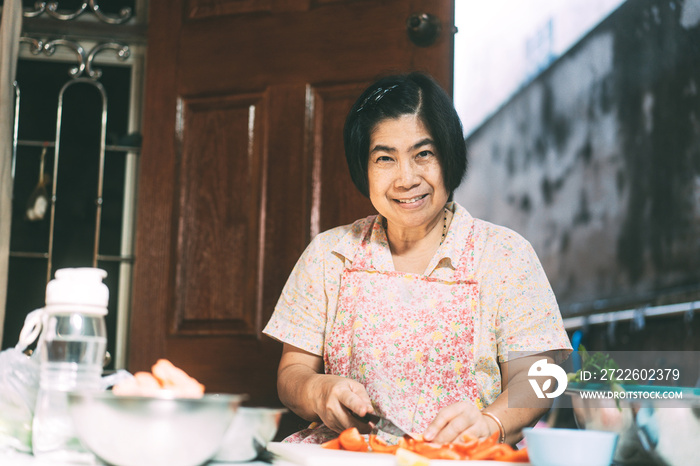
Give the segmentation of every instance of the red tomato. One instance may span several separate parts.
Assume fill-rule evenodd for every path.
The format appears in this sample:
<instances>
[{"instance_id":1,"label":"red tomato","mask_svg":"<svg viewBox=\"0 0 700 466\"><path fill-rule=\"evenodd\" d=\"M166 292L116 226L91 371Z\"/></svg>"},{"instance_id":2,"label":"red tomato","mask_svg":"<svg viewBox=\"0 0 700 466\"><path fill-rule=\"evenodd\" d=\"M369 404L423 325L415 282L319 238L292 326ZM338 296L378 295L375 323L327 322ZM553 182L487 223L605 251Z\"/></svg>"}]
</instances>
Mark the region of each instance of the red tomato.
<instances>
[{"instance_id":1,"label":"red tomato","mask_svg":"<svg viewBox=\"0 0 700 466\"><path fill-rule=\"evenodd\" d=\"M359 432L357 428L353 427L345 430L340 434L338 438L342 447L347 450L354 451L358 451L363 452L368 451L368 445L363 436Z\"/></svg>"},{"instance_id":2,"label":"red tomato","mask_svg":"<svg viewBox=\"0 0 700 466\"><path fill-rule=\"evenodd\" d=\"M341 446L338 438L336 438L321 444L321 448L341 450Z\"/></svg>"},{"instance_id":3,"label":"red tomato","mask_svg":"<svg viewBox=\"0 0 700 466\"><path fill-rule=\"evenodd\" d=\"M369 446L373 452L385 453L389 453L394 454L398 448L398 445L389 445L383 440L373 434L370 434L369 439Z\"/></svg>"}]
</instances>

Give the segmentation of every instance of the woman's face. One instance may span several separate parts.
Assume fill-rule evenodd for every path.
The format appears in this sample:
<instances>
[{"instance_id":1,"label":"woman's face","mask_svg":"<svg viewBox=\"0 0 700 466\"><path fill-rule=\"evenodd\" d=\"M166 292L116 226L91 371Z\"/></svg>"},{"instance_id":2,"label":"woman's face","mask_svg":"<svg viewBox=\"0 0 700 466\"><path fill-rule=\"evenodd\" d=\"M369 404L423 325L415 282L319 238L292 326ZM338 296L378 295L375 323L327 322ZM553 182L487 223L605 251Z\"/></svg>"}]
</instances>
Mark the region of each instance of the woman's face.
<instances>
[{"instance_id":1,"label":"woman's face","mask_svg":"<svg viewBox=\"0 0 700 466\"><path fill-rule=\"evenodd\" d=\"M378 123L370 137L368 168L368 176L370 200L379 213L385 217L390 224L407 229L426 228L441 214L449 196L445 187L442 171L431 134L416 115L404 115L398 118L384 120Z\"/></svg>"}]
</instances>

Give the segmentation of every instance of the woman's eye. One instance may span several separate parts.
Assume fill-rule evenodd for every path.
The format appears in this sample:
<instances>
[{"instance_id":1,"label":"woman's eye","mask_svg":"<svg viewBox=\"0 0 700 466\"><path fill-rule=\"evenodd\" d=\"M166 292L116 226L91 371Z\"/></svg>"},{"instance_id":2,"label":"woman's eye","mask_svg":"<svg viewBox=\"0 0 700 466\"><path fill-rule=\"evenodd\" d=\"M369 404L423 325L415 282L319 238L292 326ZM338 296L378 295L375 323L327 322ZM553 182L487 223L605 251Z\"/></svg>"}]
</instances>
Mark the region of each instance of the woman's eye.
<instances>
[{"instance_id":1,"label":"woman's eye","mask_svg":"<svg viewBox=\"0 0 700 466\"><path fill-rule=\"evenodd\" d=\"M433 152L428 150L424 150L424 151L419 152L417 156L419 158L425 158L429 157L433 155Z\"/></svg>"},{"instance_id":2,"label":"woman's eye","mask_svg":"<svg viewBox=\"0 0 700 466\"><path fill-rule=\"evenodd\" d=\"M379 156L378 158L377 156L376 162L389 162L392 160L391 157L387 156Z\"/></svg>"}]
</instances>

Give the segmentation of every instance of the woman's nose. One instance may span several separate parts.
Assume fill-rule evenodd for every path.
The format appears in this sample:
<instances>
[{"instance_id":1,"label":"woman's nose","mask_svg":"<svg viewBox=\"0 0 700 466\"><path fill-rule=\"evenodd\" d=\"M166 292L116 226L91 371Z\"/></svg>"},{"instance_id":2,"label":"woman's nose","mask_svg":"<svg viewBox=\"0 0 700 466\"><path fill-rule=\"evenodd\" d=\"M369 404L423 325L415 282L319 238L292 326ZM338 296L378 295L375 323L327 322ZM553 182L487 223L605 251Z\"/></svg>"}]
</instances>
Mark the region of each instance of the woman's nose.
<instances>
[{"instance_id":1,"label":"woman's nose","mask_svg":"<svg viewBox=\"0 0 700 466\"><path fill-rule=\"evenodd\" d=\"M407 189L412 187L420 183L420 176L418 167L413 163L409 162L399 164L399 172L397 175L396 183L397 187L401 187Z\"/></svg>"}]
</instances>

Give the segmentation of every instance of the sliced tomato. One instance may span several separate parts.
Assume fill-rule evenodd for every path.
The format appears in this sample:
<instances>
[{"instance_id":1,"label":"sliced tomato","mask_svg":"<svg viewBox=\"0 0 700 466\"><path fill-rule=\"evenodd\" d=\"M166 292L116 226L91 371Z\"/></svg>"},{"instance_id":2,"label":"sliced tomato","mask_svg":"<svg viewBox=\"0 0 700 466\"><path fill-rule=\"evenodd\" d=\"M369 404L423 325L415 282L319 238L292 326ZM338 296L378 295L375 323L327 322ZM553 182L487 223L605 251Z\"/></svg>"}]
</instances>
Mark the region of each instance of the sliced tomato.
<instances>
[{"instance_id":1,"label":"sliced tomato","mask_svg":"<svg viewBox=\"0 0 700 466\"><path fill-rule=\"evenodd\" d=\"M338 450L342 449L339 439L340 438L337 438L330 440L321 444L321 447L324 448L329 449Z\"/></svg>"},{"instance_id":2,"label":"sliced tomato","mask_svg":"<svg viewBox=\"0 0 700 466\"><path fill-rule=\"evenodd\" d=\"M408 435L404 435L401 439L400 437L398 444L399 448L400 448L412 451L415 444L416 444L416 440Z\"/></svg>"},{"instance_id":3,"label":"sliced tomato","mask_svg":"<svg viewBox=\"0 0 700 466\"><path fill-rule=\"evenodd\" d=\"M458 460L462 459L462 455L451 449L449 445L444 445L424 442L426 443L415 443L413 451L419 454L430 459L435 459Z\"/></svg>"},{"instance_id":4,"label":"sliced tomato","mask_svg":"<svg viewBox=\"0 0 700 466\"><path fill-rule=\"evenodd\" d=\"M373 452L386 453L395 454L399 447L398 445L390 445L376 435L371 433L369 436L369 446Z\"/></svg>"},{"instance_id":5,"label":"sliced tomato","mask_svg":"<svg viewBox=\"0 0 700 466\"><path fill-rule=\"evenodd\" d=\"M512 449L509 445L503 444L496 444L494 445L488 446L473 453L469 458L471 460L493 460L500 456L511 453Z\"/></svg>"},{"instance_id":6,"label":"sliced tomato","mask_svg":"<svg viewBox=\"0 0 700 466\"><path fill-rule=\"evenodd\" d=\"M464 433L459 437L459 441L463 443L470 443L474 441L477 441L478 443L478 438L472 436L466 433Z\"/></svg>"},{"instance_id":7,"label":"sliced tomato","mask_svg":"<svg viewBox=\"0 0 700 466\"><path fill-rule=\"evenodd\" d=\"M479 443L478 439L472 438L467 442L454 442L450 444L450 448L456 452L464 459L468 458L471 453L472 453Z\"/></svg>"},{"instance_id":8,"label":"sliced tomato","mask_svg":"<svg viewBox=\"0 0 700 466\"><path fill-rule=\"evenodd\" d=\"M465 458L458 453L447 446L446 446L440 450L435 452L433 459L452 460L461 460Z\"/></svg>"},{"instance_id":9,"label":"sliced tomato","mask_svg":"<svg viewBox=\"0 0 700 466\"><path fill-rule=\"evenodd\" d=\"M514 450L509 454L504 455L497 458L498 461L507 462L529 462L529 456L526 448L519 450Z\"/></svg>"},{"instance_id":10,"label":"sliced tomato","mask_svg":"<svg viewBox=\"0 0 700 466\"><path fill-rule=\"evenodd\" d=\"M485 439L480 443L483 445L493 445L498 444L498 443L500 439L500 432L494 432L491 436Z\"/></svg>"},{"instance_id":11,"label":"sliced tomato","mask_svg":"<svg viewBox=\"0 0 700 466\"><path fill-rule=\"evenodd\" d=\"M363 452L368 451L368 445L363 436L361 435L356 427L352 427L347 429L340 433L338 438L343 449L351 451L359 451Z\"/></svg>"},{"instance_id":12,"label":"sliced tomato","mask_svg":"<svg viewBox=\"0 0 700 466\"><path fill-rule=\"evenodd\" d=\"M423 452L429 453L435 451L439 450L443 448L442 444L427 442L415 442L412 446L412 450L422 455L423 455Z\"/></svg>"}]
</instances>

